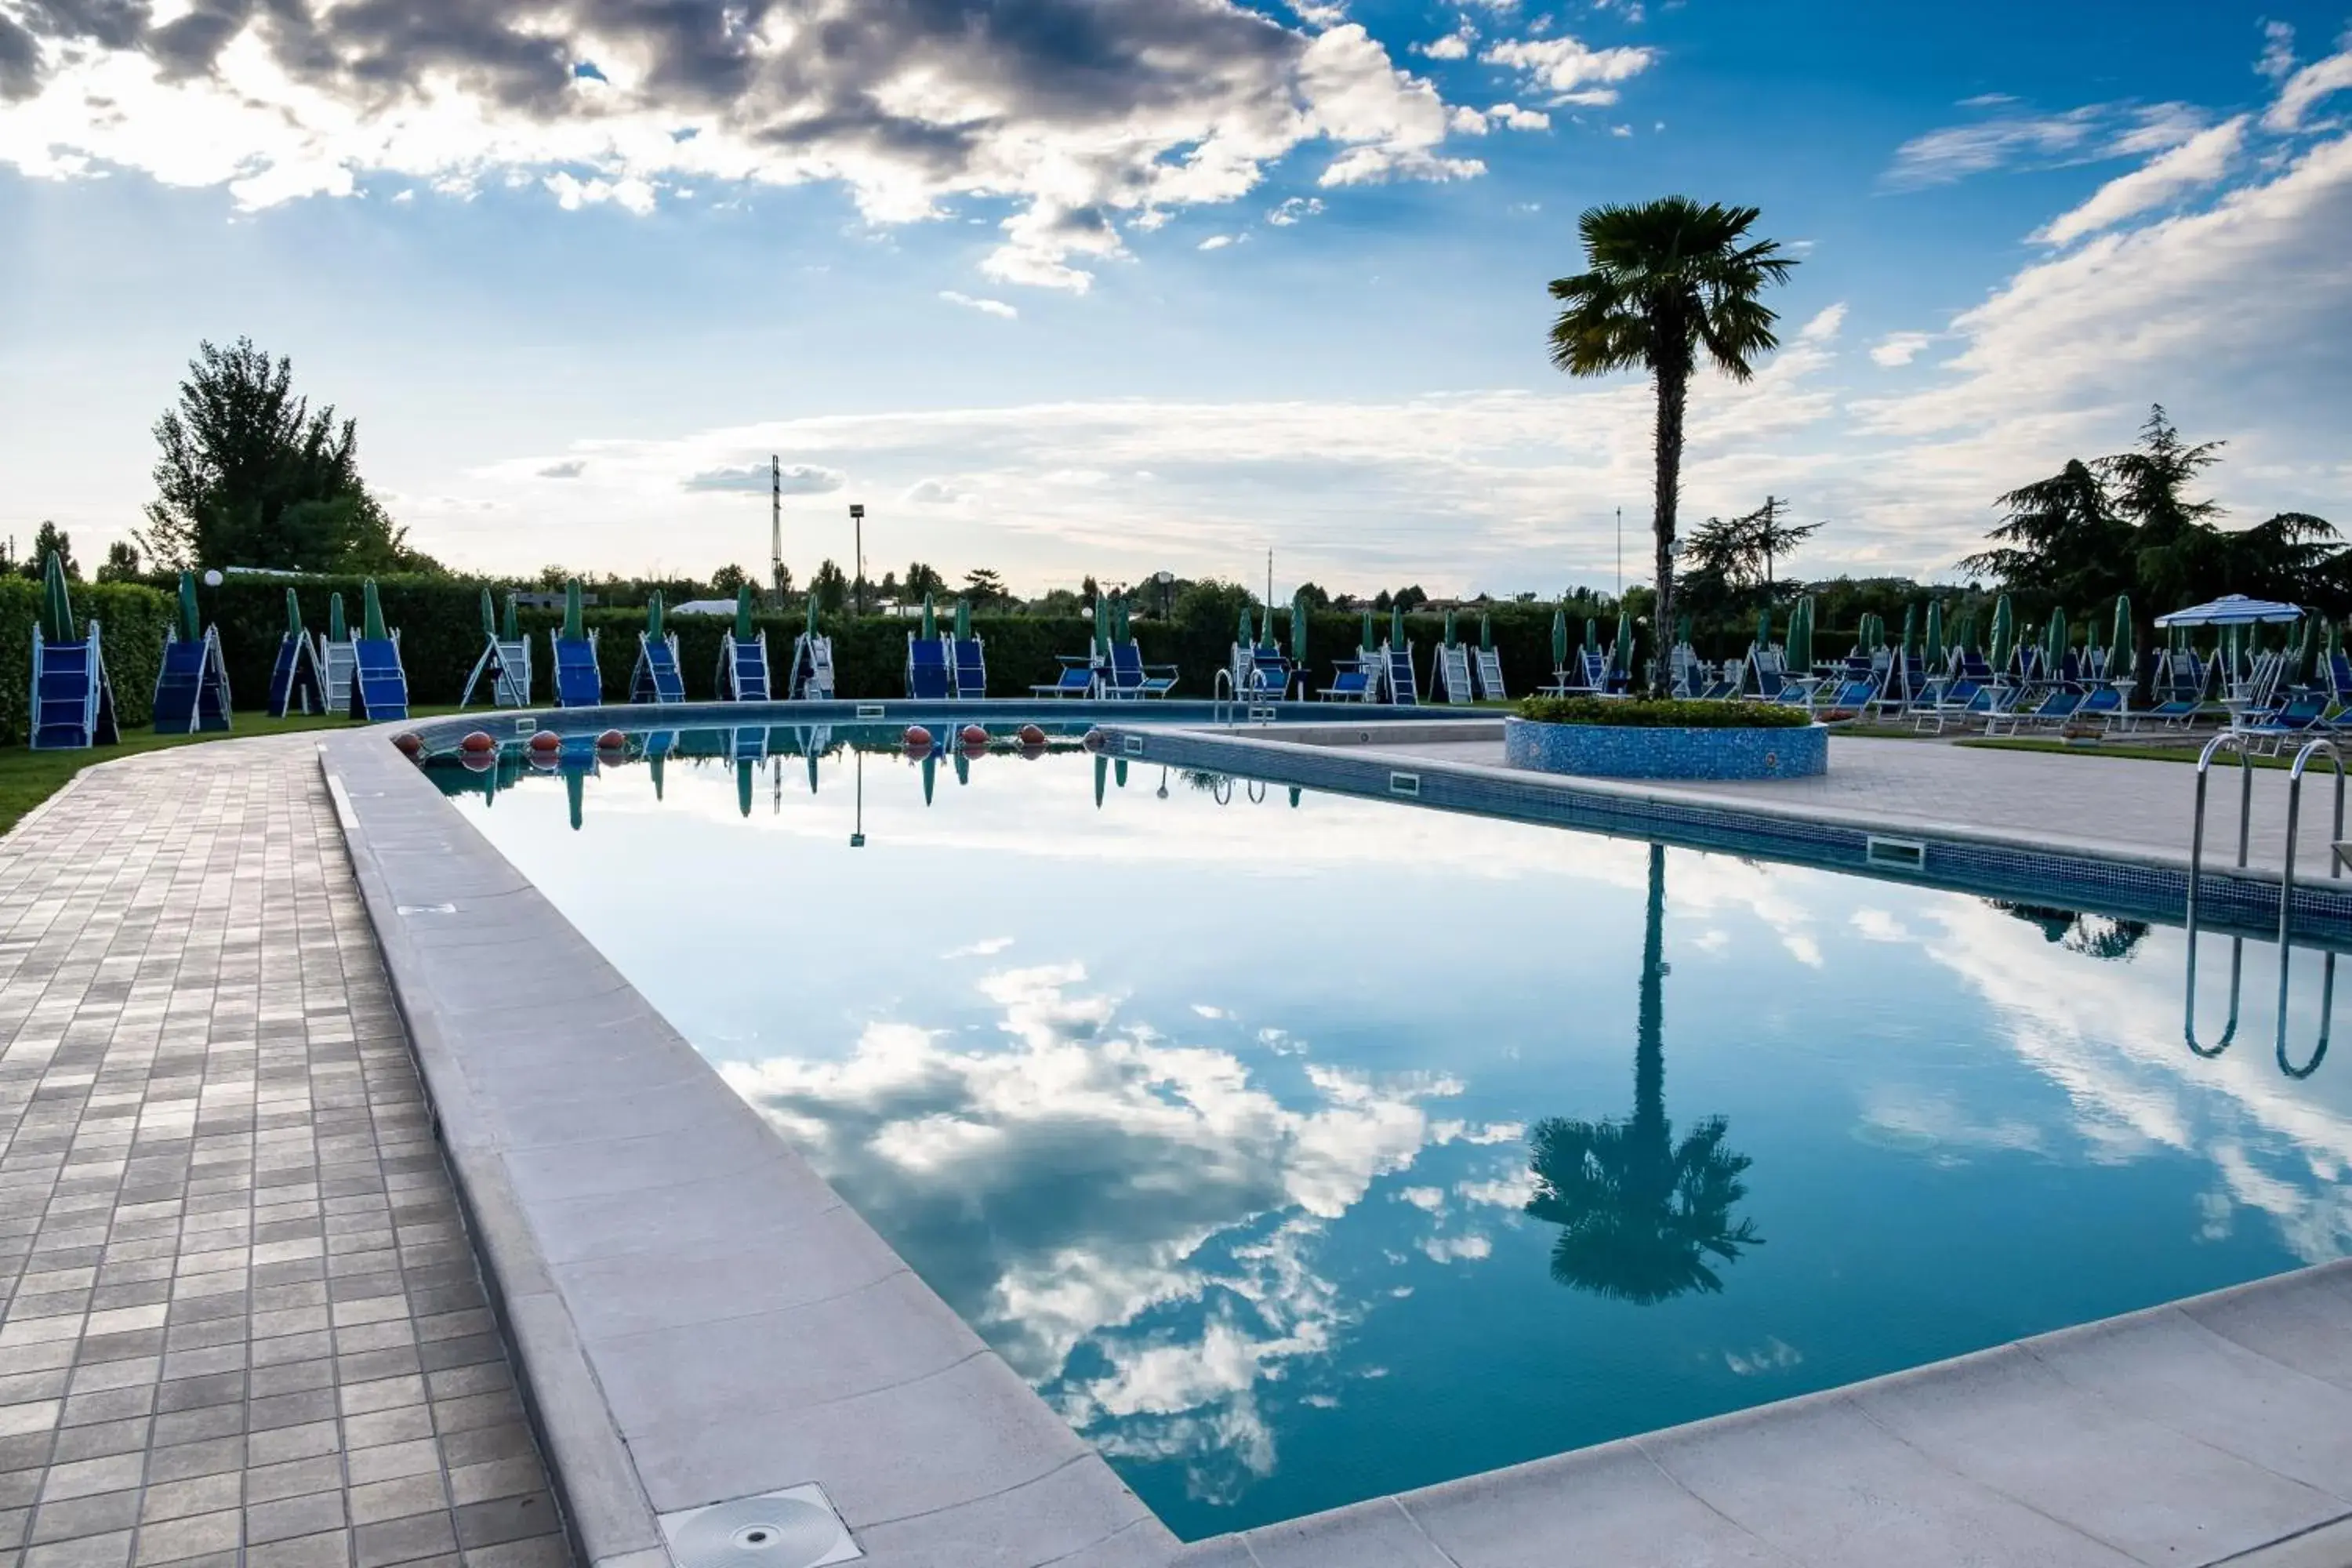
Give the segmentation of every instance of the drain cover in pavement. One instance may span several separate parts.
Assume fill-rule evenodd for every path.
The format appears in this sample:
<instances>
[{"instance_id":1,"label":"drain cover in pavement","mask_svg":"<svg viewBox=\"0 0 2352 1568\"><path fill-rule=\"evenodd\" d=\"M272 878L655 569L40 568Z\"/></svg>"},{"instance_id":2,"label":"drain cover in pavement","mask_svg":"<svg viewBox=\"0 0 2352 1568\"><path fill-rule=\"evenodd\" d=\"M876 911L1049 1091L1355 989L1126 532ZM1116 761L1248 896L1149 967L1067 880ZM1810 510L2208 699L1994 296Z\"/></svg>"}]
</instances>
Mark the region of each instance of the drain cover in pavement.
<instances>
[{"instance_id":1,"label":"drain cover in pavement","mask_svg":"<svg viewBox=\"0 0 2352 1568\"><path fill-rule=\"evenodd\" d=\"M664 1515L661 1521L678 1568L816 1568L853 1561L862 1556L847 1529L817 1486L807 1485Z\"/></svg>"}]
</instances>

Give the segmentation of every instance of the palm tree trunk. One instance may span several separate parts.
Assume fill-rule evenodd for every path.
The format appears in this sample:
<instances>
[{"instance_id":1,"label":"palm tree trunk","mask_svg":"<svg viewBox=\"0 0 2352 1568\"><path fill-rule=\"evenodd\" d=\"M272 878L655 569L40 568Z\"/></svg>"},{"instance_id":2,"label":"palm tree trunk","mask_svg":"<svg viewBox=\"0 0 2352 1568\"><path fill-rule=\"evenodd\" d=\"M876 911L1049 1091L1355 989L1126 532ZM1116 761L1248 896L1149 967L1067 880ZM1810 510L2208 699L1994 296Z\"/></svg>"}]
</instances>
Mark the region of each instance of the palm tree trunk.
<instances>
[{"instance_id":1,"label":"palm tree trunk","mask_svg":"<svg viewBox=\"0 0 2352 1568\"><path fill-rule=\"evenodd\" d=\"M1663 951L1663 918L1665 901L1664 846L1654 842L1649 847L1648 887L1643 962L1638 1004L1634 1126L1641 1133L1643 1147L1663 1146L1666 1138L1663 1094L1663 981L1665 971Z\"/></svg>"},{"instance_id":2,"label":"palm tree trunk","mask_svg":"<svg viewBox=\"0 0 2352 1568\"><path fill-rule=\"evenodd\" d=\"M1653 620L1654 664L1650 684L1651 697L1663 700L1670 694L1671 663L1666 652L1674 621L1673 553L1675 539L1680 464L1685 440L1684 430L1689 366L1678 357L1656 365L1657 403L1654 443L1655 467L1654 512L1655 592Z\"/></svg>"}]
</instances>

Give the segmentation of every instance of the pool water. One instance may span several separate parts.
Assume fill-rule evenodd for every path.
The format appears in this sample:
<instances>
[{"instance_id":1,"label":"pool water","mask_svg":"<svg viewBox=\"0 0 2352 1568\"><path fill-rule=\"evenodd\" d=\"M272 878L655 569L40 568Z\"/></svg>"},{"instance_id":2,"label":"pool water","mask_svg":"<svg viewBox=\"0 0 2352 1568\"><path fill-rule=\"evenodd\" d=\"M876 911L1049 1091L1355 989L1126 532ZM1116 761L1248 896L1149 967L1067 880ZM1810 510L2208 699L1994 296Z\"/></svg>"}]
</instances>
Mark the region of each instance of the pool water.
<instances>
[{"instance_id":1,"label":"pool water","mask_svg":"<svg viewBox=\"0 0 2352 1568\"><path fill-rule=\"evenodd\" d=\"M472 819L1180 1533L1196 1539L1881 1373L2339 1255L2352 1231L2339 1175L2352 1150L2343 1074L2289 1079L2272 1059L2273 952L2250 943L2240 1044L2210 1061L2182 1045L2180 932L1739 858L1122 764L1076 751L916 762L835 731L821 755L665 764L660 790L643 762L564 778L446 776ZM2290 1018L2298 1041L2317 1029L2317 963L2304 963ZM2223 943L2204 963L2217 1021Z\"/></svg>"}]
</instances>

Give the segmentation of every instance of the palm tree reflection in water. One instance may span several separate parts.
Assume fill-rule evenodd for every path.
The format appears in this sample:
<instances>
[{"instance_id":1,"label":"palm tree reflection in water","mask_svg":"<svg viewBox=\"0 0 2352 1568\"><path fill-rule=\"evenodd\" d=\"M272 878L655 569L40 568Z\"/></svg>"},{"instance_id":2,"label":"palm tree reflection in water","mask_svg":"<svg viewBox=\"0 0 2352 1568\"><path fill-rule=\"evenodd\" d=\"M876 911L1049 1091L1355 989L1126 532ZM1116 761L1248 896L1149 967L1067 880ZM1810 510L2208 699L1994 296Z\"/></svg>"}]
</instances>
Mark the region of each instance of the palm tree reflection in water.
<instances>
[{"instance_id":1,"label":"palm tree reflection in water","mask_svg":"<svg viewBox=\"0 0 2352 1568\"><path fill-rule=\"evenodd\" d=\"M1663 1103L1663 914L1664 900L1664 849L1653 844L1639 1006L1634 1112L1631 1119L1591 1121L1550 1118L1538 1123L1529 1136L1536 1189L1524 1212L1561 1227L1551 1252L1550 1274L1560 1284L1641 1305L1659 1303L1696 1289L1715 1293L1723 1284L1708 1260L1735 1261L1744 1247L1762 1245L1750 1219L1733 1220L1730 1211L1748 1193L1741 1177L1750 1159L1723 1146L1727 1126L1721 1116L1705 1119L1677 1145Z\"/></svg>"}]
</instances>

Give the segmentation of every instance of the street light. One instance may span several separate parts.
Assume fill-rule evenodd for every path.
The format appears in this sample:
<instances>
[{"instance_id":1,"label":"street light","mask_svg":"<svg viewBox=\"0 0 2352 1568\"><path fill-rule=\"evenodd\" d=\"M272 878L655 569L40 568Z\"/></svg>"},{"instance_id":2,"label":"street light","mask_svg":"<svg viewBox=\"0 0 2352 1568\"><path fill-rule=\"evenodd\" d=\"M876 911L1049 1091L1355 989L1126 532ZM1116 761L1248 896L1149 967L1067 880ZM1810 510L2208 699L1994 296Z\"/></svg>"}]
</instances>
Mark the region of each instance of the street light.
<instances>
[{"instance_id":1,"label":"street light","mask_svg":"<svg viewBox=\"0 0 2352 1568\"><path fill-rule=\"evenodd\" d=\"M862 523L866 510L862 503L850 503L849 510L853 524L856 585L858 615L862 617L866 612L866 579L862 546Z\"/></svg>"},{"instance_id":2,"label":"street light","mask_svg":"<svg viewBox=\"0 0 2352 1568\"><path fill-rule=\"evenodd\" d=\"M1160 586L1162 603L1161 611L1163 620L1169 619L1172 614L1171 602L1171 592L1174 574L1171 571L1163 570L1154 574L1153 581Z\"/></svg>"}]
</instances>

